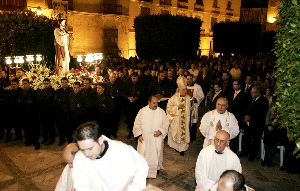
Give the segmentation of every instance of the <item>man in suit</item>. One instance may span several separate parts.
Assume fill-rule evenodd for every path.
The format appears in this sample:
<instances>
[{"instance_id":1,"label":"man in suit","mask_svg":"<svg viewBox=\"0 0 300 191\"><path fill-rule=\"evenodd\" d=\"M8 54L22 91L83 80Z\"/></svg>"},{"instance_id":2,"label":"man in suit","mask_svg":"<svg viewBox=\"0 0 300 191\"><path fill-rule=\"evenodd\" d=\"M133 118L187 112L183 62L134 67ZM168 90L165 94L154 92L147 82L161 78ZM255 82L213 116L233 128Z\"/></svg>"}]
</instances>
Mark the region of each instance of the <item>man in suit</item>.
<instances>
[{"instance_id":1,"label":"man in suit","mask_svg":"<svg viewBox=\"0 0 300 191\"><path fill-rule=\"evenodd\" d=\"M39 129L38 126L38 119L37 114L38 116L37 105L37 95L35 90L31 88L28 78L22 80L23 89L21 98L22 102L22 112L23 112L22 116L24 129L25 143L26 146L34 145L34 150L39 150L40 148L40 144L38 140Z\"/></svg>"},{"instance_id":2,"label":"man in suit","mask_svg":"<svg viewBox=\"0 0 300 191\"><path fill-rule=\"evenodd\" d=\"M253 86L252 81L252 76L249 75L245 77L245 83L243 88L244 92L245 93L248 100L249 101L251 101L252 100L251 95L251 90Z\"/></svg>"},{"instance_id":3,"label":"man in suit","mask_svg":"<svg viewBox=\"0 0 300 191\"><path fill-rule=\"evenodd\" d=\"M231 77L229 73L227 72L223 72L222 77L222 92L226 95L224 96L229 97L232 91L231 83L231 79L230 79Z\"/></svg>"},{"instance_id":4,"label":"man in suit","mask_svg":"<svg viewBox=\"0 0 300 191\"><path fill-rule=\"evenodd\" d=\"M199 74L196 80L196 83L200 85L202 88L205 95L206 96L210 88L211 84L211 79L209 75L208 70L209 70L208 67L204 67L202 73Z\"/></svg>"},{"instance_id":5,"label":"man in suit","mask_svg":"<svg viewBox=\"0 0 300 191\"><path fill-rule=\"evenodd\" d=\"M262 94L261 88L257 87L259 86L254 86L251 90L252 103L249 106L245 116L244 120L246 124L249 124L248 128L246 132L247 141L247 145L249 153L249 161L254 161L258 153L261 139L265 124L267 110L268 110L269 103L267 99Z\"/></svg>"},{"instance_id":6,"label":"man in suit","mask_svg":"<svg viewBox=\"0 0 300 191\"><path fill-rule=\"evenodd\" d=\"M229 98L229 104L228 111L229 111L234 114L238 122L239 127L242 128L243 128L244 122L244 117L248 106L246 97L245 93L241 90L241 82L238 80L234 80L233 83L233 91ZM237 152L238 144L238 135L237 137L231 140L231 143L230 141L232 151Z\"/></svg>"},{"instance_id":7,"label":"man in suit","mask_svg":"<svg viewBox=\"0 0 300 191\"><path fill-rule=\"evenodd\" d=\"M144 89L142 85L139 80L138 73L136 72L134 72L131 77L131 79L127 86L126 91L125 89L124 94L125 98L127 98L126 110L127 116L127 121L128 125L129 133L127 137L129 139L133 137L133 133L132 131L134 123L135 118L143 102L144 96L145 94Z\"/></svg>"},{"instance_id":8,"label":"man in suit","mask_svg":"<svg viewBox=\"0 0 300 191\"><path fill-rule=\"evenodd\" d=\"M221 97L225 97L224 93L222 91L222 82L220 81L216 81L214 84L214 93L213 97L212 97L210 102L208 104L208 109L210 110L214 110L216 105L217 100Z\"/></svg>"},{"instance_id":9,"label":"man in suit","mask_svg":"<svg viewBox=\"0 0 300 191\"><path fill-rule=\"evenodd\" d=\"M59 131L59 143L60 147L65 141L67 137L68 141L68 142L72 142L72 128L70 118L71 118L70 109L70 95L71 95L73 91L71 87L69 85L69 80L65 77L64 76L61 80L61 88L59 88L56 92L55 102L56 106L55 110L56 114L56 125Z\"/></svg>"}]
</instances>

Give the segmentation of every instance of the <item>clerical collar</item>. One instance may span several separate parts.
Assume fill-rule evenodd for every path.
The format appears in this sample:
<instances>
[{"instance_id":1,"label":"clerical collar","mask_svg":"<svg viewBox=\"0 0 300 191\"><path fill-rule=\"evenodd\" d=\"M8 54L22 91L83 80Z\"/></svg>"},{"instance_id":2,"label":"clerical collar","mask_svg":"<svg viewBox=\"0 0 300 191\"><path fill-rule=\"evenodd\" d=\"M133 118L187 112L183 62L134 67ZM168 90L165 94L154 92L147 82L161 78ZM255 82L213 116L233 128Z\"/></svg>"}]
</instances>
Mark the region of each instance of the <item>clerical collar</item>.
<instances>
[{"instance_id":1,"label":"clerical collar","mask_svg":"<svg viewBox=\"0 0 300 191\"><path fill-rule=\"evenodd\" d=\"M105 141L103 141L105 147L103 151L96 159L101 159L106 153L109 147L108 143L105 139Z\"/></svg>"},{"instance_id":2,"label":"clerical collar","mask_svg":"<svg viewBox=\"0 0 300 191\"><path fill-rule=\"evenodd\" d=\"M218 152L220 151L215 150L215 153L219 154L223 154L223 152Z\"/></svg>"}]
</instances>

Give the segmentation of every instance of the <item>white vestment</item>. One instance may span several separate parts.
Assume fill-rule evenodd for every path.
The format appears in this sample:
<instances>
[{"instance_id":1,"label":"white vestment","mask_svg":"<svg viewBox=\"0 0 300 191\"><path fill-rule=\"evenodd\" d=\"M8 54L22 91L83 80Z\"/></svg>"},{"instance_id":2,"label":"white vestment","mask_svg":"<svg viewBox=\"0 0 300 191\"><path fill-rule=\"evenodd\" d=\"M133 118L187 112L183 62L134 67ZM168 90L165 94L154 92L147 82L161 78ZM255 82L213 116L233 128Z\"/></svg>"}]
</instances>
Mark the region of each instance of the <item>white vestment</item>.
<instances>
[{"instance_id":1,"label":"white vestment","mask_svg":"<svg viewBox=\"0 0 300 191\"><path fill-rule=\"evenodd\" d=\"M164 139L168 132L169 122L165 113L164 110L158 107L158 108L154 110L150 109L148 105L139 110L134 123L133 131L134 137L142 136L144 140L142 143L138 140L137 150L146 160L148 164L149 168L148 178L156 178L157 170L163 169L162 163L163 161L163 155ZM158 130L162 133L159 137L154 137L154 132Z\"/></svg>"},{"instance_id":2,"label":"white vestment","mask_svg":"<svg viewBox=\"0 0 300 191\"><path fill-rule=\"evenodd\" d=\"M213 144L202 149L199 154L196 164L195 171L195 176L197 184L196 191L208 191L215 183L219 178L222 173L226 170L235 170L241 173L242 171L240 161L236 154L232 152L229 148L225 148L222 154L217 154L215 151L215 147Z\"/></svg>"},{"instance_id":3,"label":"white vestment","mask_svg":"<svg viewBox=\"0 0 300 191\"><path fill-rule=\"evenodd\" d=\"M56 62L57 72L61 74L65 74L69 73L69 64L70 60L69 45L69 34L64 30L59 29L61 28L56 28L54 31L56 50Z\"/></svg>"},{"instance_id":4,"label":"white vestment","mask_svg":"<svg viewBox=\"0 0 300 191\"><path fill-rule=\"evenodd\" d=\"M73 172L74 188L78 191L142 191L146 186L146 180L148 173L148 166L146 160L135 150L130 146L118 141L111 140L106 137L102 135L108 143L108 148L105 154L99 159L92 160L88 158L79 150L76 154L73 163Z\"/></svg>"},{"instance_id":5,"label":"white vestment","mask_svg":"<svg viewBox=\"0 0 300 191\"><path fill-rule=\"evenodd\" d=\"M176 150L180 152L185 151L188 149L190 140L189 121L190 123L190 97L191 96L187 95L184 97L180 97L179 91L178 93L177 91L168 101L166 110L168 119L169 119L170 125L168 135L168 145ZM178 109L178 108L182 103L185 107L182 109Z\"/></svg>"},{"instance_id":6,"label":"white vestment","mask_svg":"<svg viewBox=\"0 0 300 191\"><path fill-rule=\"evenodd\" d=\"M200 127L199 126L200 131L205 138L203 145L203 147L205 147L215 143L213 142L216 132L216 127L219 120L220 122L223 130L227 131L230 135L230 139L232 139L236 137L239 133L239 128L238 123L235 117L231 112L225 111L225 113L221 114L218 113L216 109L208 112L202 117Z\"/></svg>"},{"instance_id":7,"label":"white vestment","mask_svg":"<svg viewBox=\"0 0 300 191\"><path fill-rule=\"evenodd\" d=\"M66 165L61 175L59 180L56 185L55 191L74 191L73 186L72 172L72 168L69 167L69 165Z\"/></svg>"},{"instance_id":8,"label":"white vestment","mask_svg":"<svg viewBox=\"0 0 300 191\"><path fill-rule=\"evenodd\" d=\"M187 86L187 89L193 92L193 99L194 97L197 101L197 103L193 102L193 108L191 116L191 122L193 123L197 123L198 121L198 109L201 102L204 98L205 97L202 89L201 86L196 83L192 86Z\"/></svg>"}]
</instances>

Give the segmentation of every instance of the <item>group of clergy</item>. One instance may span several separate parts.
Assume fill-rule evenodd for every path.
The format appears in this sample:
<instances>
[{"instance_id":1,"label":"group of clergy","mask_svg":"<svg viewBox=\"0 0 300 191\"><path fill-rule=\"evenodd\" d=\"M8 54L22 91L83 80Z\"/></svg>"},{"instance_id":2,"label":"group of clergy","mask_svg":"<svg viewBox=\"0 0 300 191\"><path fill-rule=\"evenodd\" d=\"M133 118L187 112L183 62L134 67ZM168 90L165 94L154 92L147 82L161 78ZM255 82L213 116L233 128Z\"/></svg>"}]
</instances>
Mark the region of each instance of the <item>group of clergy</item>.
<instances>
[{"instance_id":1,"label":"group of clergy","mask_svg":"<svg viewBox=\"0 0 300 191\"><path fill-rule=\"evenodd\" d=\"M177 151L182 155L188 149L191 138L190 132L191 126L197 124L196 116L198 112L199 103L203 100L204 95L200 86L194 83L188 83L193 81L193 80L180 75L177 80L178 91L168 100L166 112L158 106L159 102L159 97L154 95L149 97L148 105L139 110L134 122L133 131L134 137L138 138L137 152L145 159L147 167L146 178L156 178L160 169L163 169L163 155L164 139L168 134L168 145ZM197 185L196 191L206 191L212 188L216 183L222 173L226 170L234 170L241 173L241 165L239 159L235 153L230 150L229 145L229 140L237 136L239 132L239 127L234 115L227 111L228 103L226 98L218 98L215 110L210 111L203 116L199 129L205 138L203 148L200 153L196 164L195 173ZM105 150L115 143L105 136L101 142L103 135L96 141L96 146L103 146L103 151L100 147L99 152L88 154L91 145L76 141L81 153L75 155L75 164L80 155L82 161L90 167L89 169L79 168L87 174L96 171L95 174L99 173L89 162L90 160L99 162L104 160ZM110 185L106 185L108 189Z\"/></svg>"},{"instance_id":2,"label":"group of clergy","mask_svg":"<svg viewBox=\"0 0 300 191\"><path fill-rule=\"evenodd\" d=\"M195 139L197 130L193 132L193 126L196 126L198 117L198 109L200 102L204 99L204 95L200 85L193 83L192 76L183 77L179 76L177 80L177 91L168 101L165 114L164 110L158 107L159 100L157 96L151 96L148 101L149 105L146 106L139 111L135 120L133 129L134 137L138 137L138 143L137 150L146 160L149 166L148 178L156 178L158 171L163 168L162 164L163 160L163 155L164 139L168 134L168 145L177 151L182 155L188 149L191 139ZM241 173L241 167L238 156L229 149L229 140L235 137L239 134L239 128L238 123L234 115L227 111L228 103L227 98L221 97L216 101L216 109L206 113L201 120L200 131L205 138L203 146L205 148L200 152L196 167L196 174L197 186L196 190L209 190L221 175L224 170L233 169Z\"/></svg>"}]
</instances>

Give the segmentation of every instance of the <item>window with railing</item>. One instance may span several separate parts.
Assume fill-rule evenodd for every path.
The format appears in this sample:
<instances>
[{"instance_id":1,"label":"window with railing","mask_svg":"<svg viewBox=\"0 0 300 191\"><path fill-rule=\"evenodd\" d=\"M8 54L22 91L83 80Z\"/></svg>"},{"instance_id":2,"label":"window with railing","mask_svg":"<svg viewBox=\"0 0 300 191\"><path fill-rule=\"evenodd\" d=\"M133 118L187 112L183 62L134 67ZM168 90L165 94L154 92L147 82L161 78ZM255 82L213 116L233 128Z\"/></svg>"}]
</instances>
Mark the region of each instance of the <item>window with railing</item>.
<instances>
[{"instance_id":1,"label":"window with railing","mask_svg":"<svg viewBox=\"0 0 300 191\"><path fill-rule=\"evenodd\" d=\"M211 32L213 30L213 26L217 23L217 18L215 17L211 17Z\"/></svg>"},{"instance_id":2,"label":"window with railing","mask_svg":"<svg viewBox=\"0 0 300 191\"><path fill-rule=\"evenodd\" d=\"M188 0L178 0L177 3L177 7L180 8L188 8Z\"/></svg>"},{"instance_id":3,"label":"window with railing","mask_svg":"<svg viewBox=\"0 0 300 191\"><path fill-rule=\"evenodd\" d=\"M119 0L103 0L103 3L100 4L100 12L106 14L111 14L124 15L128 15L128 9L127 9L121 5Z\"/></svg>"},{"instance_id":4,"label":"window with railing","mask_svg":"<svg viewBox=\"0 0 300 191\"><path fill-rule=\"evenodd\" d=\"M110 50L115 49L118 47L118 29L103 29L103 48L106 49Z\"/></svg>"},{"instance_id":5,"label":"window with railing","mask_svg":"<svg viewBox=\"0 0 300 191\"><path fill-rule=\"evenodd\" d=\"M170 11L166 10L161 10L161 14L170 14Z\"/></svg>"},{"instance_id":6,"label":"window with railing","mask_svg":"<svg viewBox=\"0 0 300 191\"><path fill-rule=\"evenodd\" d=\"M203 0L196 0L195 4L194 5L194 10L197 11L204 11L204 5Z\"/></svg>"},{"instance_id":7,"label":"window with railing","mask_svg":"<svg viewBox=\"0 0 300 191\"><path fill-rule=\"evenodd\" d=\"M234 10L232 8L232 3L233 2L229 1L228 0L226 10L230 11Z\"/></svg>"},{"instance_id":8,"label":"window with railing","mask_svg":"<svg viewBox=\"0 0 300 191\"><path fill-rule=\"evenodd\" d=\"M165 5L172 5L172 0L160 0L160 4Z\"/></svg>"},{"instance_id":9,"label":"window with railing","mask_svg":"<svg viewBox=\"0 0 300 191\"><path fill-rule=\"evenodd\" d=\"M213 3L213 8L219 8L218 4L218 0L214 0Z\"/></svg>"},{"instance_id":10,"label":"window with railing","mask_svg":"<svg viewBox=\"0 0 300 191\"><path fill-rule=\"evenodd\" d=\"M68 10L73 10L73 1L75 0L62 0L61 2L52 0L45 0L45 2L48 7L48 8L53 9L54 6L52 5L61 5L59 4L66 5L67 3Z\"/></svg>"},{"instance_id":11,"label":"window with railing","mask_svg":"<svg viewBox=\"0 0 300 191\"><path fill-rule=\"evenodd\" d=\"M153 0L141 0L139 1L149 2L153 2Z\"/></svg>"},{"instance_id":12,"label":"window with railing","mask_svg":"<svg viewBox=\"0 0 300 191\"><path fill-rule=\"evenodd\" d=\"M141 7L141 11L140 14L143 15L150 15L150 8L148 7Z\"/></svg>"},{"instance_id":13,"label":"window with railing","mask_svg":"<svg viewBox=\"0 0 300 191\"><path fill-rule=\"evenodd\" d=\"M204 5L203 0L196 0L195 4L203 6Z\"/></svg>"},{"instance_id":14,"label":"window with railing","mask_svg":"<svg viewBox=\"0 0 300 191\"><path fill-rule=\"evenodd\" d=\"M0 0L0 10L18 10L18 9L22 10L27 8L27 0Z\"/></svg>"}]
</instances>

